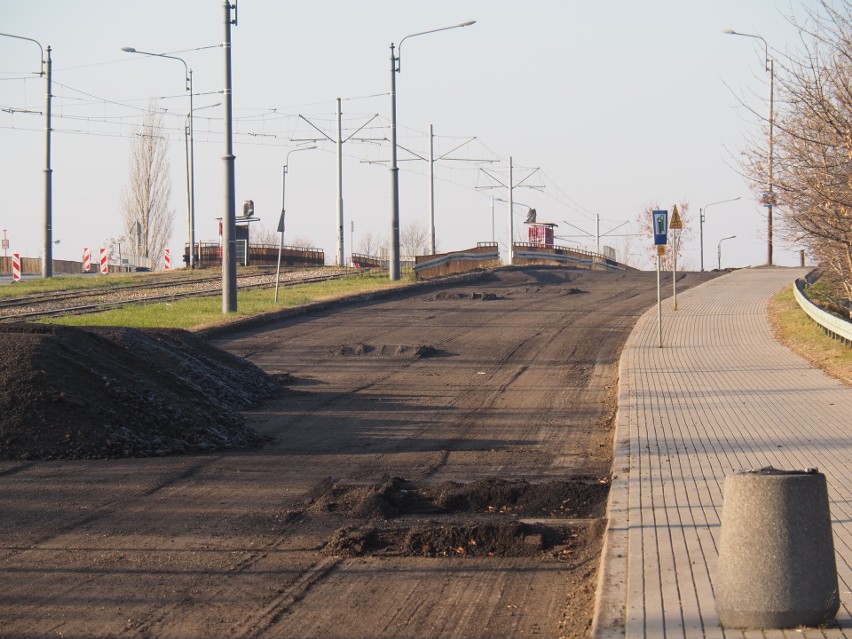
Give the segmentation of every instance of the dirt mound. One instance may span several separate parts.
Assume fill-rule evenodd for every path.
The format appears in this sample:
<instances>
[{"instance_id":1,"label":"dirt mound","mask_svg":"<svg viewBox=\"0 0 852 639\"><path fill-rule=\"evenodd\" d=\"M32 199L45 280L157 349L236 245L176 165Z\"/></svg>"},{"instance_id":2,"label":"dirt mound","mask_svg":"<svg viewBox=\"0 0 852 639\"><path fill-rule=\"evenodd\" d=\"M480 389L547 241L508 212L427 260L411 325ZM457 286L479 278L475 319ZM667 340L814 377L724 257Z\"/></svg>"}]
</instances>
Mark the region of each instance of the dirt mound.
<instances>
[{"instance_id":1,"label":"dirt mound","mask_svg":"<svg viewBox=\"0 0 852 639\"><path fill-rule=\"evenodd\" d=\"M247 409L280 388L280 384L251 363L213 347L186 331L158 329L145 331L125 328L83 328L29 324L7 324L0 327L0 459L57 459L154 456L244 448L262 445L264 438L246 426L238 411Z\"/></svg>"},{"instance_id":2,"label":"dirt mound","mask_svg":"<svg viewBox=\"0 0 852 639\"><path fill-rule=\"evenodd\" d=\"M456 523L418 522L408 525L362 526L346 526L336 531L322 550L323 554L335 556L393 556L416 557L548 557L562 561L574 552L588 533L589 526L549 526L511 521L486 521L468 520Z\"/></svg>"},{"instance_id":3,"label":"dirt mound","mask_svg":"<svg viewBox=\"0 0 852 639\"><path fill-rule=\"evenodd\" d=\"M493 478L487 478L467 484L445 484L437 497L436 504L442 511L451 513L464 512L499 512L527 517L589 518L603 515L609 488L608 482L604 480L574 479L537 484L532 484L525 481L510 481Z\"/></svg>"},{"instance_id":4,"label":"dirt mound","mask_svg":"<svg viewBox=\"0 0 852 639\"><path fill-rule=\"evenodd\" d=\"M375 346L363 343L357 344L349 344L340 346L334 350L333 355L341 357L388 357L406 359L419 359L434 356L440 354L439 350L429 345L383 345Z\"/></svg>"},{"instance_id":5,"label":"dirt mound","mask_svg":"<svg viewBox=\"0 0 852 639\"><path fill-rule=\"evenodd\" d=\"M434 300L473 300L492 301L500 299L495 293L485 292L468 292L446 291L441 291L432 298Z\"/></svg>"},{"instance_id":6,"label":"dirt mound","mask_svg":"<svg viewBox=\"0 0 852 639\"><path fill-rule=\"evenodd\" d=\"M313 513L332 512L368 519L376 518L389 519L405 515L428 515L474 513L479 514L496 513L509 514L522 517L557 518L592 518L603 516L609 487L606 480L573 479L536 484L523 481L510 481L493 478L487 478L466 484L451 482L435 485L421 485L399 478L392 478L379 485L359 486L337 484L327 485L325 491L311 500L310 509Z\"/></svg>"}]
</instances>

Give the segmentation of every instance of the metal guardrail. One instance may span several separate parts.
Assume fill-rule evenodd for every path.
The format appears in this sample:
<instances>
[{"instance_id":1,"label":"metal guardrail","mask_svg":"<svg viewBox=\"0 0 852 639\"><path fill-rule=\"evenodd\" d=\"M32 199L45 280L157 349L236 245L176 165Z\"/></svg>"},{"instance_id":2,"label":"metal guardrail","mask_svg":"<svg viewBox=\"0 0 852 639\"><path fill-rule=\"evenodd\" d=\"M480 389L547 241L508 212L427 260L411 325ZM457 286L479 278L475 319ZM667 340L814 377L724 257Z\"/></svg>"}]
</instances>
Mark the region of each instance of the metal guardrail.
<instances>
[{"instance_id":1,"label":"metal guardrail","mask_svg":"<svg viewBox=\"0 0 852 639\"><path fill-rule=\"evenodd\" d=\"M626 270L623 266L603 255L582 249L555 245L551 246L545 246L529 243L523 243L515 242L515 257L526 259L546 259L560 263L577 265L591 269L597 267L612 271L621 271Z\"/></svg>"},{"instance_id":2,"label":"metal guardrail","mask_svg":"<svg viewBox=\"0 0 852 639\"><path fill-rule=\"evenodd\" d=\"M805 280L801 279L796 279L794 287L794 294L797 301L802 310L826 332L830 336L835 339L844 343L848 346L852 346L852 323L836 316L821 309L812 303L807 297L804 292Z\"/></svg>"}]
</instances>

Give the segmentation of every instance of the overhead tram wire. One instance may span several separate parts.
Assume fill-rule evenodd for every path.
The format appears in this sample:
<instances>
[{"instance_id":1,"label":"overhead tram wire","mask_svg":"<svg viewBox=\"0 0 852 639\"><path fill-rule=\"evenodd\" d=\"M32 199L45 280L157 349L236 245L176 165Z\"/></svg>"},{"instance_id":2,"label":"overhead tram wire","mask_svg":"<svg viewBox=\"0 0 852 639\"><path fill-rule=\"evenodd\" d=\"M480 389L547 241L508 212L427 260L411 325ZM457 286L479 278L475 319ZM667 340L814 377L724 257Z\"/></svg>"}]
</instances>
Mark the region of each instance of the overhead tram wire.
<instances>
[{"instance_id":1,"label":"overhead tram wire","mask_svg":"<svg viewBox=\"0 0 852 639\"><path fill-rule=\"evenodd\" d=\"M234 133L241 138L240 144L255 146L286 147L293 134L292 126L290 130L243 131ZM135 101L150 100L150 98L125 98L121 100L102 97L57 81L56 86L91 99L90 105L109 105L137 112L141 115L151 113L149 108L131 104ZM537 170L567 202L560 199L544 190L544 184L536 185L537 189L550 199L589 219L596 215L565 193L540 167L517 167L518 170ZM108 125L126 128L137 115L100 115L66 114L58 112L55 117L62 120ZM260 107L264 112L233 118L237 122L296 121L298 116L276 107ZM57 128L56 133L105 137L131 138L136 134L124 132L89 131ZM498 162L504 158L479 138L474 137L476 144L486 151ZM163 130L171 141L177 141L183 130L182 126L173 128L166 125ZM388 96L387 91L369 95L340 98L349 101L374 99ZM455 180L438 177L439 181L476 192L476 187ZM421 130L405 126L399 126L424 141L429 134ZM454 167L453 171L479 171L481 167L475 166L478 160L472 159L470 169L461 164ZM0 125L0 128L28 131L27 127ZM160 96L161 100L186 98L182 95ZM193 95L218 95L220 91L197 92ZM371 130L387 130L389 123L369 128ZM83 101L79 97L66 95L61 99ZM209 122L214 122L221 118L199 116ZM424 175L422 170L406 170L413 174ZM314 103L310 105L331 104L331 100ZM363 116L347 116L347 120L357 120ZM351 158L364 160L358 156L347 154ZM435 136L452 140L453 136ZM206 131L207 135L218 135L212 131ZM165 110L166 118L174 115ZM261 136L268 139L260 141ZM25 81L32 78L24 77ZM329 122L335 121L330 117ZM384 120L380 114L380 121Z\"/></svg>"}]
</instances>

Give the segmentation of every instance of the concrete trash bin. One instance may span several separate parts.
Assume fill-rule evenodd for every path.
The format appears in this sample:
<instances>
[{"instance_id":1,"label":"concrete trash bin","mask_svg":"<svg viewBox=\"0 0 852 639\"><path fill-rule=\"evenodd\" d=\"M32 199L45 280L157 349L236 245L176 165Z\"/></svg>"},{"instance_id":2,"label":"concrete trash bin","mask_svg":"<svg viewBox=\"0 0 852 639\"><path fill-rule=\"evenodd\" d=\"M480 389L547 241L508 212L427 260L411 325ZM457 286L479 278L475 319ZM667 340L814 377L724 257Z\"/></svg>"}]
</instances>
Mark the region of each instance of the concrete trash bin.
<instances>
[{"instance_id":1,"label":"concrete trash bin","mask_svg":"<svg viewBox=\"0 0 852 639\"><path fill-rule=\"evenodd\" d=\"M825 626L833 623L839 608L838 584L825 475L813 469L802 471L784 471L772 467L729 475L725 479L716 599L716 608L724 628L780 628Z\"/></svg>"}]
</instances>

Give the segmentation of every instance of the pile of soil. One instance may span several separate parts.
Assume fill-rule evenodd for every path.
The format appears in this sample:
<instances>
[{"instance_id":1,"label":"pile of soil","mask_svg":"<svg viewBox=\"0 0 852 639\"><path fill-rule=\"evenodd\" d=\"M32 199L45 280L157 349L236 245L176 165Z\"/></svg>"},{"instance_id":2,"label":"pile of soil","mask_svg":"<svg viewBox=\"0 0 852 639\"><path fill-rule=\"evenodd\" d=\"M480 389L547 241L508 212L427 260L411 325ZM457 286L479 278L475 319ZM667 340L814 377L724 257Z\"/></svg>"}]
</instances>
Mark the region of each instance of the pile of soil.
<instances>
[{"instance_id":1,"label":"pile of soil","mask_svg":"<svg viewBox=\"0 0 852 639\"><path fill-rule=\"evenodd\" d=\"M436 356L441 352L433 346L420 344L410 345L401 344L393 345L382 345L376 346L364 343L348 344L337 347L333 352L334 356L347 357L382 357L408 359L418 359Z\"/></svg>"},{"instance_id":2,"label":"pile of soil","mask_svg":"<svg viewBox=\"0 0 852 639\"><path fill-rule=\"evenodd\" d=\"M337 556L480 557L537 557L565 561L599 527L609 489L608 482L579 478L535 484L527 482L487 478L466 484L451 482L433 485L421 484L393 477L378 485L343 485L327 479L308 500L305 515L315 518L330 514L359 519L361 523L348 524L337 530L321 550L325 555ZM393 520L404 517L406 521L397 523ZM524 522L520 517L536 518Z\"/></svg>"},{"instance_id":3,"label":"pile of soil","mask_svg":"<svg viewBox=\"0 0 852 639\"><path fill-rule=\"evenodd\" d=\"M62 459L152 456L258 447L266 440L246 425L239 411L247 409L281 388L280 383L251 363L211 346L187 331L163 329L142 330L108 327L80 328L20 323L0 325L0 459Z\"/></svg>"},{"instance_id":4,"label":"pile of soil","mask_svg":"<svg viewBox=\"0 0 852 639\"><path fill-rule=\"evenodd\" d=\"M409 525L375 525L347 526L337 531L321 551L329 556L392 556L415 557L535 557L564 561L574 552L587 533L586 526L547 526L539 524L528 524L517 521L477 521L469 519L459 523L442 523L430 521L415 522Z\"/></svg>"},{"instance_id":5,"label":"pile of soil","mask_svg":"<svg viewBox=\"0 0 852 639\"><path fill-rule=\"evenodd\" d=\"M388 519L408 515L479 514L499 514L520 517L567 518L593 518L603 516L609 489L608 480L577 478L536 484L521 480L505 480L497 478L484 478L467 484L449 482L433 485L416 483L399 478L392 478L379 485L346 485L327 482L322 493L311 497L308 510L315 513L330 512L368 519Z\"/></svg>"},{"instance_id":6,"label":"pile of soil","mask_svg":"<svg viewBox=\"0 0 852 639\"><path fill-rule=\"evenodd\" d=\"M433 300L473 300L492 301L500 299L497 294L488 292L467 292L441 291L431 298Z\"/></svg>"}]
</instances>

